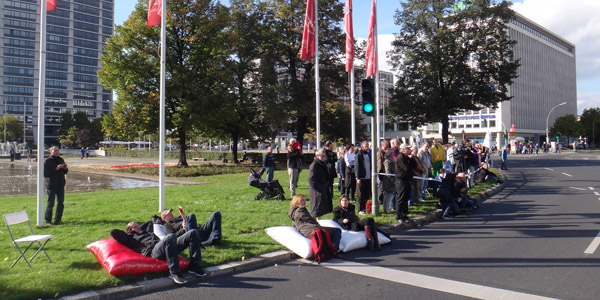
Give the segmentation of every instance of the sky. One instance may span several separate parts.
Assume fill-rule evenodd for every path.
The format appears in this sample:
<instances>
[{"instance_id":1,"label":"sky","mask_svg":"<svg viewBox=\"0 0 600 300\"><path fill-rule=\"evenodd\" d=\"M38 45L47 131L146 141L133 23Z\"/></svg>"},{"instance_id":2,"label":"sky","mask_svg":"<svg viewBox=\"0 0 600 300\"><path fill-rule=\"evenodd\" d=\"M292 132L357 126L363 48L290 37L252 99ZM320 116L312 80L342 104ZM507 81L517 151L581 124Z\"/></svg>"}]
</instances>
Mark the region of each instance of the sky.
<instances>
[{"instance_id":1,"label":"sky","mask_svg":"<svg viewBox=\"0 0 600 300\"><path fill-rule=\"evenodd\" d=\"M577 77L577 113L581 114L585 108L600 108L600 13L600 0L514 0L512 8L519 13L572 43L576 45ZM377 0L377 23L380 70L390 70L389 65L385 63L386 59L385 52L389 50L395 34L399 32L400 28L394 24L394 16L397 10L401 7L400 0ZM354 35L357 40L366 39L371 8L371 0L353 0ZM126 20L134 9L137 0L115 0L115 24L120 25Z\"/></svg>"}]
</instances>

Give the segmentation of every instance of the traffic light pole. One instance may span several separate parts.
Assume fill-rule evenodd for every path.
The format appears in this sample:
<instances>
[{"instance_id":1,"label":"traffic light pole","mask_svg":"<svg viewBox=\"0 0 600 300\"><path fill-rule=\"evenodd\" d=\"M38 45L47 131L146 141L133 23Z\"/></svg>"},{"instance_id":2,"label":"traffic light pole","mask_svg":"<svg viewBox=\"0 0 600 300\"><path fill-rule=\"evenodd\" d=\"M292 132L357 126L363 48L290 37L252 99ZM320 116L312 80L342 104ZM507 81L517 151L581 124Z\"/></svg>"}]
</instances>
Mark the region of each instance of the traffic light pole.
<instances>
[{"instance_id":1,"label":"traffic light pole","mask_svg":"<svg viewBox=\"0 0 600 300\"><path fill-rule=\"evenodd\" d=\"M378 151L376 140L376 127L377 121L376 115L371 117L371 146L372 144L371 153L371 165L372 173L371 177L372 205L372 212L374 216L379 216L379 203L377 187L377 180L378 176L377 167L377 149Z\"/></svg>"}]
</instances>

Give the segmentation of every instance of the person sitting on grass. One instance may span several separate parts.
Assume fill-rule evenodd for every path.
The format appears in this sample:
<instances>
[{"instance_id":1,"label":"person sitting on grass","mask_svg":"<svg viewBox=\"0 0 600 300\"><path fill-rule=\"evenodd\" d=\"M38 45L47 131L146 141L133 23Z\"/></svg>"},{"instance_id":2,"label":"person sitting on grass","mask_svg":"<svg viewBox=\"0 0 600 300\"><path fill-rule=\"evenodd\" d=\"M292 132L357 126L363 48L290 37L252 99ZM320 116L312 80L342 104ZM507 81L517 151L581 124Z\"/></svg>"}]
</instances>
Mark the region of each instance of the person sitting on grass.
<instances>
[{"instance_id":1,"label":"person sitting on grass","mask_svg":"<svg viewBox=\"0 0 600 300\"><path fill-rule=\"evenodd\" d=\"M296 194L292 199L290 203L290 209L288 212L288 216L292 221L294 226L301 234L307 238L310 238L313 231L319 228L325 229L330 235L332 244L339 250L339 246L341 238L341 231L339 228L323 227L318 223L316 219L312 217L306 208L306 197L302 194Z\"/></svg>"},{"instance_id":2,"label":"person sitting on grass","mask_svg":"<svg viewBox=\"0 0 600 300\"><path fill-rule=\"evenodd\" d=\"M492 181L496 183L502 184L504 182L496 176L497 175L489 171L489 167L487 163L482 163L481 167L477 174L477 181L481 182Z\"/></svg>"},{"instance_id":3,"label":"person sitting on grass","mask_svg":"<svg viewBox=\"0 0 600 300\"><path fill-rule=\"evenodd\" d=\"M175 233L177 237L182 237L187 231L198 231L200 242L204 244L209 243L213 245L220 245L222 237L221 232L221 213L218 211L213 212L206 222L200 227L198 227L196 217L193 213L186 216L182 214L184 210L180 210L180 216L174 217L172 208L164 211L161 214L161 219L163 223L163 230L166 234Z\"/></svg>"},{"instance_id":4,"label":"person sitting on grass","mask_svg":"<svg viewBox=\"0 0 600 300\"><path fill-rule=\"evenodd\" d=\"M378 238L376 225L373 218L369 217L361 219L355 214L355 206L349 202L347 195L341 195L338 206L333 209L333 219L345 229L351 231L364 231L368 242L368 246L370 250L375 251L381 250Z\"/></svg>"},{"instance_id":5,"label":"person sitting on grass","mask_svg":"<svg viewBox=\"0 0 600 300\"><path fill-rule=\"evenodd\" d=\"M145 223L140 227L137 223L132 221L126 225L126 233L118 229L111 230L111 235L116 241L132 250L145 256L161 260L166 260L169 268L170 276L176 284L183 284L187 282L180 269L178 256L185 248L189 248L190 264L188 268L188 272L199 277L207 275L200 266L201 258L201 245L198 231L190 231L180 237L176 237L173 233L168 235L161 240L152 231L153 226L151 221Z\"/></svg>"}]
</instances>

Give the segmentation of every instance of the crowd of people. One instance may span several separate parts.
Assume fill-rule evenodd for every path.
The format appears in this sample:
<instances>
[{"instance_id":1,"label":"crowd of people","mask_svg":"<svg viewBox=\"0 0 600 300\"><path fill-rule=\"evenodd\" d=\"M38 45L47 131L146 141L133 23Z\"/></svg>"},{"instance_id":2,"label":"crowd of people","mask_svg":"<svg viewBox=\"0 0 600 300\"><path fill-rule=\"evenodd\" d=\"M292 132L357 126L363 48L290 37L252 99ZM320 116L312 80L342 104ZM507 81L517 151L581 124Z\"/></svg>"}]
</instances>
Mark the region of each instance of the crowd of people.
<instances>
[{"instance_id":1,"label":"crowd of people","mask_svg":"<svg viewBox=\"0 0 600 300\"><path fill-rule=\"evenodd\" d=\"M361 142L359 150L353 143L338 148L336 154L333 150L333 142L327 141L322 149L317 149L308 172L310 215L316 219L333 211L333 191L335 178L338 178L337 187L341 195L350 202L355 202L356 215L366 215L370 209L368 201L379 201L384 213L395 213L399 223L410 223L408 216L409 205L426 199L429 195L434 194L440 198L445 217L451 217L467 207L476 207L474 201L466 196L466 190L480 181L503 182L488 169L492 163L492 149L480 143L471 142L466 139L458 143L443 145L435 139L425 141L420 145L403 143L399 138L388 141L383 139L377 149L373 150L370 144L366 141ZM289 189L293 198L296 194L298 175L302 169L302 147L293 138L287 148L287 163L289 178ZM371 199L371 180L377 180L378 192L377 199ZM506 169L507 147L500 154L503 169ZM372 165L371 155L377 155L376 164ZM372 179L374 173L378 174Z\"/></svg>"}]
</instances>

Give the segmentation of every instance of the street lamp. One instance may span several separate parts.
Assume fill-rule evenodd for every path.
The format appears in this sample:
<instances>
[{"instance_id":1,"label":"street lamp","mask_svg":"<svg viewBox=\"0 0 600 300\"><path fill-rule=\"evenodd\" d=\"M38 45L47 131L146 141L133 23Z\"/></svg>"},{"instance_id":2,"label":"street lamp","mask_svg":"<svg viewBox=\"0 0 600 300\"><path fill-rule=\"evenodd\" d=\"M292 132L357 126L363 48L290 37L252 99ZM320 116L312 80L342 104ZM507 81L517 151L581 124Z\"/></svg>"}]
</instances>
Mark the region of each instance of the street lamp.
<instances>
[{"instance_id":1,"label":"street lamp","mask_svg":"<svg viewBox=\"0 0 600 300\"><path fill-rule=\"evenodd\" d=\"M546 128L546 142L548 143L550 142L549 135L549 126L548 128L549 119L551 112L556 108L563 105L567 104L567 102L563 102L553 107L549 112L547 117Z\"/></svg>"}]
</instances>

